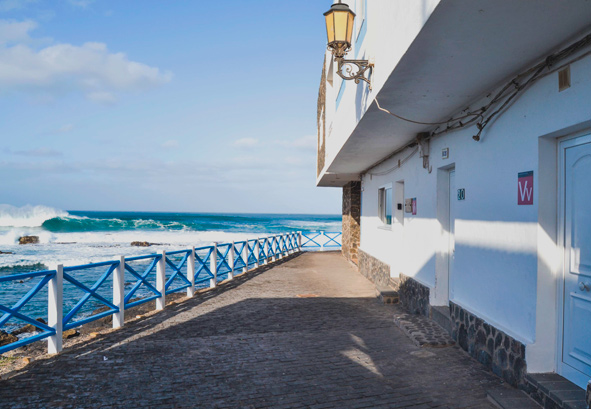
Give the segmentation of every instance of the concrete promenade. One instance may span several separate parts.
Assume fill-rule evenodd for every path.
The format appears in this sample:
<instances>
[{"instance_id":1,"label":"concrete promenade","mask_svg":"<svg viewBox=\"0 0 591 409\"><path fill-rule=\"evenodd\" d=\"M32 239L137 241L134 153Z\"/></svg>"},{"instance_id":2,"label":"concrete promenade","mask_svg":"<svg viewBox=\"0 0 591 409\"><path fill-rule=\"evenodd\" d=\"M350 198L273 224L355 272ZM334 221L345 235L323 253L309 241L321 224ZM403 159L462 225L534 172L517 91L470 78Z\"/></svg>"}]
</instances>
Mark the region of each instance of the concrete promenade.
<instances>
[{"instance_id":1,"label":"concrete promenade","mask_svg":"<svg viewBox=\"0 0 591 409\"><path fill-rule=\"evenodd\" d=\"M398 307L380 304L375 297L373 285L350 267L338 253L305 253L269 268L237 277L234 281L175 305L169 306L163 311L130 324L120 330L66 350L58 356L32 363L23 372L8 380L0 381L0 408L48 408L52 407L101 408L300 408L493 408L486 400L486 390L500 385L501 381L457 348L419 349L393 324L393 309Z\"/></svg>"}]
</instances>

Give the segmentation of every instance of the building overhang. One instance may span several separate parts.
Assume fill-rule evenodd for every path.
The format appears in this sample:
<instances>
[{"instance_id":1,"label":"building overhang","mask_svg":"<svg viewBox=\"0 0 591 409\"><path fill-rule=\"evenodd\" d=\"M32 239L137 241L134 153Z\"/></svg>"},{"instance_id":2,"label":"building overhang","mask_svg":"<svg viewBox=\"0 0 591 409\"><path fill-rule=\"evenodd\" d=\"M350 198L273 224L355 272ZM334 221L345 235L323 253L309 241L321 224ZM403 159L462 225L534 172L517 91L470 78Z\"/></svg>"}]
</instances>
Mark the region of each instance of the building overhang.
<instances>
[{"instance_id":1,"label":"building overhang","mask_svg":"<svg viewBox=\"0 0 591 409\"><path fill-rule=\"evenodd\" d=\"M540 0L536 1L442 0L377 94L381 106L404 117L424 122L445 121L530 66L538 62L567 43L591 32L591 1L572 1ZM326 158L326 166L316 182L320 186L336 186L335 181L346 183L348 177L357 176L394 153L414 139L417 133L432 129L432 126L414 124L397 119L379 110L373 100L348 138L342 140L341 146L332 149L333 155Z\"/></svg>"}]
</instances>

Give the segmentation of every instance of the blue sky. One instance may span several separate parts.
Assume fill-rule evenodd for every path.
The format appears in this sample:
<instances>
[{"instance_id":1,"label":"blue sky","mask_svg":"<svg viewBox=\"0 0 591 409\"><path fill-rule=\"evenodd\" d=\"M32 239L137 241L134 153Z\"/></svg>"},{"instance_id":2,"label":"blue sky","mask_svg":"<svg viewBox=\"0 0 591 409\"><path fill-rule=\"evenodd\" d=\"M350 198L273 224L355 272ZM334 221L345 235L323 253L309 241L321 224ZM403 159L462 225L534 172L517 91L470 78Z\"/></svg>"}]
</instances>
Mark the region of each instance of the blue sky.
<instances>
[{"instance_id":1,"label":"blue sky","mask_svg":"<svg viewBox=\"0 0 591 409\"><path fill-rule=\"evenodd\" d=\"M0 202L18 206L42 204L70 210L119 210L320 213L340 213L340 189L315 188L316 102L325 45L325 33L322 13L330 7L330 1L309 0L296 2L280 0L225 1L87 0L0 0Z\"/></svg>"}]
</instances>

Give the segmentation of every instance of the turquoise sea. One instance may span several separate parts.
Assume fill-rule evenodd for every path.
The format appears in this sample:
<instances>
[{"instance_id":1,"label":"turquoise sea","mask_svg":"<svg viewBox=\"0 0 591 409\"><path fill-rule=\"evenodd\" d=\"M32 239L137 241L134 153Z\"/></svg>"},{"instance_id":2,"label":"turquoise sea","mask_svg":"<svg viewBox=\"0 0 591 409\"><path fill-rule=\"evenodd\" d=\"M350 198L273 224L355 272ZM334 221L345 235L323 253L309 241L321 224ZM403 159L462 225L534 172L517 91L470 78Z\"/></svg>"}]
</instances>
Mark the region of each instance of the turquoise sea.
<instances>
[{"instance_id":1,"label":"turquoise sea","mask_svg":"<svg viewBox=\"0 0 591 409\"><path fill-rule=\"evenodd\" d=\"M341 231L341 215L335 215L177 213L133 212L66 211L44 206L27 206L19 208L0 204L0 263L0 276L55 268L58 264L73 266L116 259L122 255L128 257L155 253L161 250L170 251L209 245L214 242L238 241L293 231L321 231L334 232ZM21 282L0 283L0 304L11 307L24 294L37 283L34 279ZM21 311L35 317L45 318L47 297L45 289ZM105 269L92 269L76 273L76 279L91 287ZM65 312L82 296L82 292L72 286L64 288ZM26 235L39 236L39 244L18 245L18 239ZM102 304L89 301L79 314L89 314ZM146 241L154 244L148 248L131 246L131 241ZM98 293L111 300L110 282ZM2 330L21 325L13 318ZM145 295L139 290L138 296Z\"/></svg>"}]
</instances>

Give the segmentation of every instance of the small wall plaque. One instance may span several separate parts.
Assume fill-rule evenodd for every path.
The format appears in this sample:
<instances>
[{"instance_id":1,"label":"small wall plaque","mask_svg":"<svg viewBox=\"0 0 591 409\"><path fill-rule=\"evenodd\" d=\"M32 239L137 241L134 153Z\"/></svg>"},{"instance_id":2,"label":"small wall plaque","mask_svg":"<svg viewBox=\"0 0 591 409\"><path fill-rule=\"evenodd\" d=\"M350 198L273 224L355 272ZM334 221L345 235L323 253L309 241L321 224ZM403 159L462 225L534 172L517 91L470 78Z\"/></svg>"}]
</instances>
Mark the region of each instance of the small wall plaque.
<instances>
[{"instance_id":1,"label":"small wall plaque","mask_svg":"<svg viewBox=\"0 0 591 409\"><path fill-rule=\"evenodd\" d=\"M524 172L518 173L518 205L533 205L533 171Z\"/></svg>"},{"instance_id":2,"label":"small wall plaque","mask_svg":"<svg viewBox=\"0 0 591 409\"><path fill-rule=\"evenodd\" d=\"M444 159L444 160L449 158L449 148L445 148L443 149L442 150L442 159Z\"/></svg>"},{"instance_id":3,"label":"small wall plaque","mask_svg":"<svg viewBox=\"0 0 591 409\"><path fill-rule=\"evenodd\" d=\"M463 188L457 190L457 200L462 201L460 200L465 200L465 189Z\"/></svg>"},{"instance_id":4,"label":"small wall plaque","mask_svg":"<svg viewBox=\"0 0 591 409\"><path fill-rule=\"evenodd\" d=\"M410 199L405 199L405 213L412 213L412 199L408 198Z\"/></svg>"}]
</instances>

